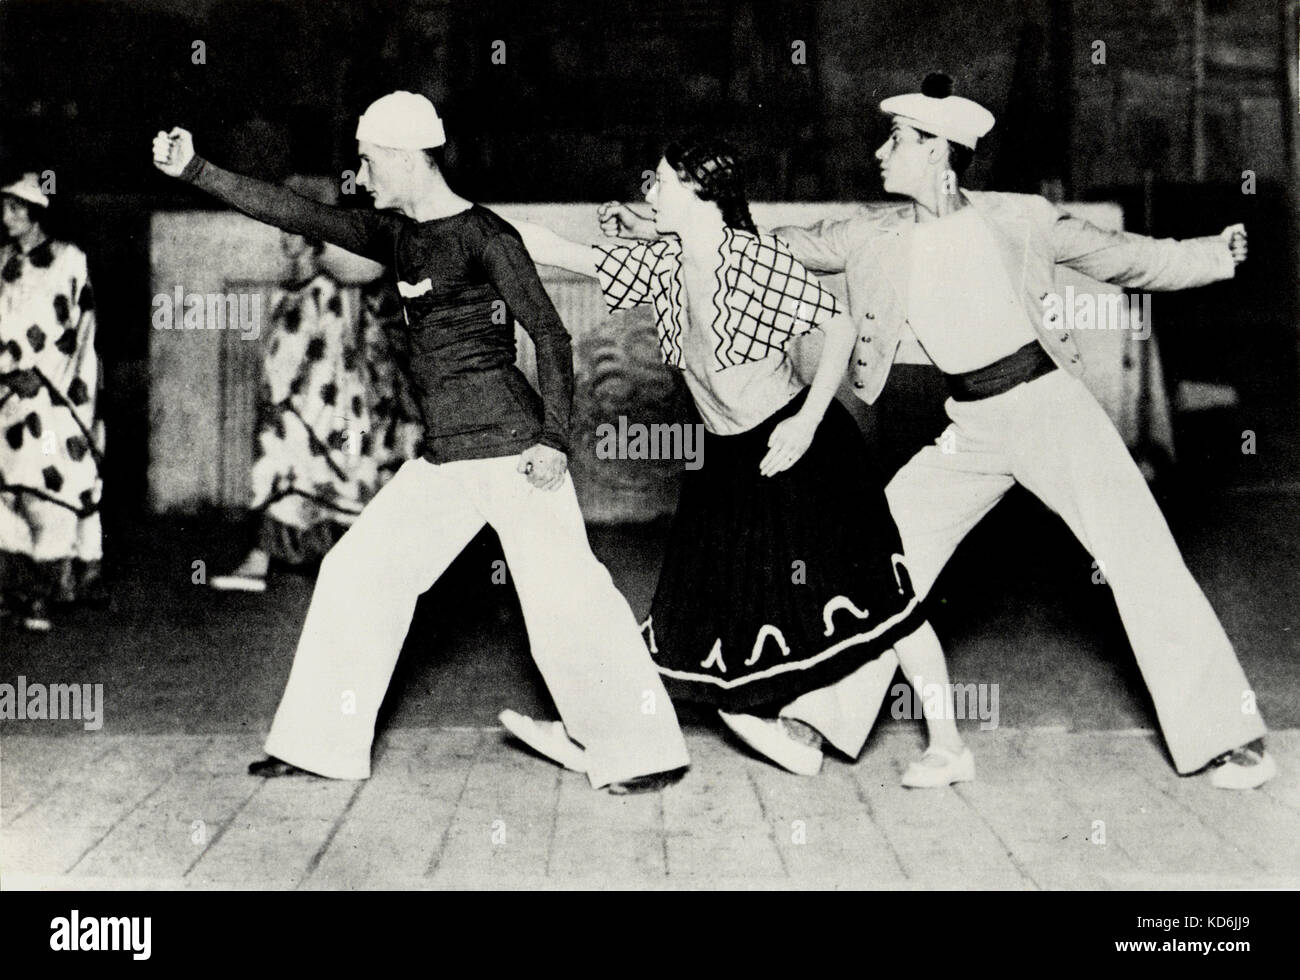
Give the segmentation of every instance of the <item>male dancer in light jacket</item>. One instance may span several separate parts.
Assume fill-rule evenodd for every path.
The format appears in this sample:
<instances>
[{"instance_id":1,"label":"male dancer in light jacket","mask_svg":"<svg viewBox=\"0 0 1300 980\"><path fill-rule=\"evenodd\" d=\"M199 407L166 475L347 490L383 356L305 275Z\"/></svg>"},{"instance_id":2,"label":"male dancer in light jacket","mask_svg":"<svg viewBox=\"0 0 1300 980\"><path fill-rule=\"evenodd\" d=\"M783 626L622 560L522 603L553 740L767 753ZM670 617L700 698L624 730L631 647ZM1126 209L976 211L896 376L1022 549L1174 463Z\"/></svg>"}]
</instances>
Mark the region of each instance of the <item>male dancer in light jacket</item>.
<instances>
[{"instance_id":1,"label":"male dancer in light jacket","mask_svg":"<svg viewBox=\"0 0 1300 980\"><path fill-rule=\"evenodd\" d=\"M1179 241L1104 230L1067 215L1040 196L962 191L957 180L995 119L978 103L952 95L950 79L932 74L920 92L885 99L880 109L894 118L891 135L876 153L886 191L912 199L905 205L872 208L847 219L773 229L801 262L818 272L846 272L851 312L859 331L851 368L855 395L872 404L883 388L906 328L912 330L926 353L947 377L949 427L897 473L886 489L917 595L925 595L962 539L1018 481L1061 516L1103 570L1153 702L1176 769L1182 775L1208 768L1213 786L1252 789L1275 775L1276 763L1263 747L1264 725L1229 639L1187 568L1147 484L1105 412L1078 378L1084 368L1075 341L1061 320L1053 272L1058 262L1095 279L1143 290L1178 290L1230 278L1246 253L1244 227L1232 226L1218 236ZM807 695L781 713L820 730L854 704L853 731L837 731L836 744L864 743L897 667L888 653L832 687ZM937 781L965 779L963 761L939 751L927 754ZM646 230L632 213L623 207L604 211L606 229Z\"/></svg>"},{"instance_id":2,"label":"male dancer in light jacket","mask_svg":"<svg viewBox=\"0 0 1300 980\"><path fill-rule=\"evenodd\" d=\"M270 757L249 767L257 775L276 776L308 772L341 779L368 778L375 721L419 596L430 587L486 522L497 531L523 609L531 651L563 721L544 726L510 711L501 716L508 729L536 749L615 792L658 788L680 773L689 760L673 707L646 651L633 612L590 549L566 461L573 380L570 340L514 227L450 191L437 160L445 131L431 102L411 92L395 92L372 103L358 123L359 185L373 196L374 209L333 208L269 183L230 173L195 154L190 134L181 128L156 135L153 161L162 172L188 181L251 216L291 232L324 240L395 268L411 341L411 374L426 426L424 457L406 462L324 559L285 691L265 747ZM518 319L536 342L540 397L515 366L514 320Z\"/></svg>"}]
</instances>

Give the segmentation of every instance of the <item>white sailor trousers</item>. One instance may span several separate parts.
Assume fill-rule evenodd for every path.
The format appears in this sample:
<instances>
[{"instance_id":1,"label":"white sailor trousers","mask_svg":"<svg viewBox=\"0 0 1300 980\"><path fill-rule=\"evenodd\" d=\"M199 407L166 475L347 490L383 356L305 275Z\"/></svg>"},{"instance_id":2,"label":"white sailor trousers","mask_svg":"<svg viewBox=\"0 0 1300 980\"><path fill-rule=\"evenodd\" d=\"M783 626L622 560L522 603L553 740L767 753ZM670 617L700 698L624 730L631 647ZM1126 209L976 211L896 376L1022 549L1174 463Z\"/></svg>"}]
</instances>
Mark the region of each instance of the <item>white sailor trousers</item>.
<instances>
[{"instance_id":1,"label":"white sailor trousers","mask_svg":"<svg viewBox=\"0 0 1300 980\"><path fill-rule=\"evenodd\" d=\"M946 401L950 424L937 441L918 452L891 480L885 491L904 546L905 561L918 596L926 595L958 544L1017 481L1062 517L1095 561L1111 589L1177 772L1195 772L1220 754L1266 734L1248 682L1218 618L1186 566L1164 518L1123 441L1103 409L1082 382L1060 369L1001 394L979 401ZM829 689L801 699L797 711L784 712L814 725L825 716L833 743L862 746L893 676L896 658L890 653ZM846 705L855 705L852 731L843 731Z\"/></svg>"},{"instance_id":2,"label":"white sailor trousers","mask_svg":"<svg viewBox=\"0 0 1300 980\"><path fill-rule=\"evenodd\" d=\"M486 522L496 530L521 604L532 654L570 736L585 747L592 787L688 765L687 751L673 707L654 668L630 607L590 548L570 476L557 491L538 490L516 471L517 456L434 464L422 459L409 460L372 501L323 560L286 688L265 747L268 754L324 776L351 780L369 777L376 716L398 658L417 601Z\"/></svg>"}]
</instances>

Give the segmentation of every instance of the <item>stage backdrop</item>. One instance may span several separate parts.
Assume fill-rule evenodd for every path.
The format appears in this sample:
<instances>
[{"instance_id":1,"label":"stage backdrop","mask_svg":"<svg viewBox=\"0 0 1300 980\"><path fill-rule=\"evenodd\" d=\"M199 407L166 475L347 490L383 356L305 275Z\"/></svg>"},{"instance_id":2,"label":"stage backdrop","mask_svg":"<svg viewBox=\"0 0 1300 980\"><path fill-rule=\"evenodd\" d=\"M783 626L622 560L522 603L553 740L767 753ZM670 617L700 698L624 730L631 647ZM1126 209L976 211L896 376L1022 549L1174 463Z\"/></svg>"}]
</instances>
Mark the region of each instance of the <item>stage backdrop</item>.
<instances>
[{"instance_id":1,"label":"stage backdrop","mask_svg":"<svg viewBox=\"0 0 1300 980\"><path fill-rule=\"evenodd\" d=\"M683 421L691 411L682 384L659 359L652 321L646 309L608 316L594 281L542 266L542 279L573 338L576 380L571 468L584 514L591 523L641 522L671 513L675 507L680 461L596 460L597 426L623 417L644 424ZM255 395L263 350L261 340L244 338L238 330L154 330L150 330L150 421L149 502L152 512L190 512L210 506L238 510L249 505ZM262 293L263 332L267 329L269 289L287 273L276 230L232 212L156 212L151 223L151 295L173 297L179 284L184 293ZM1088 368L1085 379L1131 445L1136 436L1142 359L1129 331L1075 331ZM532 219L578 239L598 237L594 205L489 205L506 219ZM761 227L811 223L824 217L853 214L858 204L754 204L754 218ZM1151 356L1151 437L1171 452L1169 413L1157 357ZM344 282L362 284L382 274L376 265L330 246L323 263ZM1067 206L1104 227L1122 227L1120 208L1105 203ZM1063 269L1058 276L1059 290L1115 291ZM851 396L847 384L839 393L872 438L870 411ZM535 378L532 342L518 329L521 368ZM918 346L909 342L900 355L904 362L928 363ZM829 277L829 287L844 298L843 276ZM815 341L804 354L815 365Z\"/></svg>"}]
</instances>

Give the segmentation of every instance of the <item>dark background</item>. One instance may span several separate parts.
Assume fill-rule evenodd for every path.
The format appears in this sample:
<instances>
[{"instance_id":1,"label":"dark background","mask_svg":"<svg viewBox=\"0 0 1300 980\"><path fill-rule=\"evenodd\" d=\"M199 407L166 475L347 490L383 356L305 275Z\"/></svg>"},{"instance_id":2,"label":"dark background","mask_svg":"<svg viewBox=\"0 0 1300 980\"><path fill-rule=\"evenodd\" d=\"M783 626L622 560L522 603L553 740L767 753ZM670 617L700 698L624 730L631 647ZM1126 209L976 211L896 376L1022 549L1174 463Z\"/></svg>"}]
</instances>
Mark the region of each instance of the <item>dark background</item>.
<instances>
[{"instance_id":1,"label":"dark background","mask_svg":"<svg viewBox=\"0 0 1300 980\"><path fill-rule=\"evenodd\" d=\"M451 178L460 192L483 201L588 201L633 197L667 139L691 127L726 134L744 149L755 200L864 200L881 196L872 153L886 132L876 107L881 97L915 89L926 70L945 70L999 118L968 176L971 187L1035 192L1055 181L1067 199L1120 201L1129 227L1178 236L1211 233L1240 220L1251 229L1251 259L1232 282L1162 299L1159 333L1170 388L1185 378L1231 383L1242 396L1238 410L1195 417L1179 427L1183 483L1231 484L1293 479L1300 464L1296 435L1296 271L1283 114L1293 112L1283 75L1280 5L1272 0L1016 0L919 4L909 0L556 0L526 4L488 0L9 0L0 7L0 167L56 172L54 220L88 253L101 311L99 343L108 381L105 410L112 439L105 505L110 524L135 517L145 501L148 403L148 218L152 209L214 205L153 171L148 156L152 133L177 124L194 130L199 149L225 165L273 179L298 171L339 176L355 166L354 119L373 98L399 86L428 94L446 118ZM891 390L903 419L935 392L904 389ZM919 430L887 450L898 456L932 432ZM1258 454L1242 455L1239 432L1256 431ZM1256 174L1256 194L1241 193L1245 170ZM505 64L492 63L495 41L504 41ZM803 42L807 63L794 64L793 43ZM205 64L193 63L194 41L205 44ZM1105 45L1105 64L1093 63L1098 41Z\"/></svg>"}]
</instances>

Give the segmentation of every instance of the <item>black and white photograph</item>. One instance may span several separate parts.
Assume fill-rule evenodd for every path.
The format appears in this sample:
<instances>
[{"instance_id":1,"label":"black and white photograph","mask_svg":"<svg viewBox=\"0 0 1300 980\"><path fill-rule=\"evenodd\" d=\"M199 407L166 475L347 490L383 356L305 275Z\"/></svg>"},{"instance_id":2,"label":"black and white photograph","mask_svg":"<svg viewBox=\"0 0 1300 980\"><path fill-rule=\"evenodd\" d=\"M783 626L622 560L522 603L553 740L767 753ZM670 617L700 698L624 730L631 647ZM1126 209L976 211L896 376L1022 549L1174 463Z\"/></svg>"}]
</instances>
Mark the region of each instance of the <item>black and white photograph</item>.
<instances>
[{"instance_id":1,"label":"black and white photograph","mask_svg":"<svg viewBox=\"0 0 1300 980\"><path fill-rule=\"evenodd\" d=\"M1300 0L0 0L0 891L70 895L34 946L150 958L148 920L98 918L116 893L781 891L1207 894L1093 929L1107 951L1250 952L1251 924L1232 896L1300 889Z\"/></svg>"}]
</instances>

